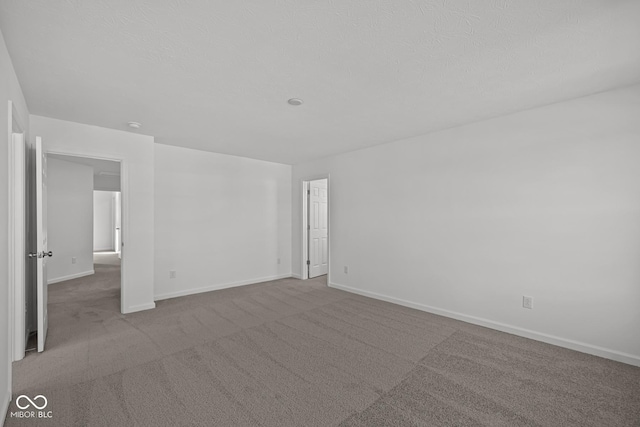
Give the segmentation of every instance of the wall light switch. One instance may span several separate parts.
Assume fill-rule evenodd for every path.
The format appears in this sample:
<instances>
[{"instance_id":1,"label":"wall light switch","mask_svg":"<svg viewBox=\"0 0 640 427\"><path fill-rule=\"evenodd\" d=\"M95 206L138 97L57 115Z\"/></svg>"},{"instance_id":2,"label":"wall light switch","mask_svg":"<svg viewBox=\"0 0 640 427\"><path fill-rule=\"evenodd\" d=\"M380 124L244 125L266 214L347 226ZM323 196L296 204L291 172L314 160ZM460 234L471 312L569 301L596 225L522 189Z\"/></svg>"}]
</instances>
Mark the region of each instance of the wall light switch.
<instances>
[{"instance_id":1,"label":"wall light switch","mask_svg":"<svg viewBox=\"0 0 640 427\"><path fill-rule=\"evenodd\" d=\"M74 264L78 263L77 262L77 258L76 257L72 257L71 259L71 263Z\"/></svg>"},{"instance_id":2,"label":"wall light switch","mask_svg":"<svg viewBox=\"0 0 640 427\"><path fill-rule=\"evenodd\" d=\"M533 297L527 296L523 296L523 308L532 309L533 307Z\"/></svg>"},{"instance_id":3,"label":"wall light switch","mask_svg":"<svg viewBox=\"0 0 640 427\"><path fill-rule=\"evenodd\" d=\"M177 274L175 270L171 270L170 272L169 270L169 278L171 279L175 279L177 275Z\"/></svg>"},{"instance_id":4,"label":"wall light switch","mask_svg":"<svg viewBox=\"0 0 640 427\"><path fill-rule=\"evenodd\" d=\"M344 266L344 274L348 274L348 266Z\"/></svg>"}]
</instances>

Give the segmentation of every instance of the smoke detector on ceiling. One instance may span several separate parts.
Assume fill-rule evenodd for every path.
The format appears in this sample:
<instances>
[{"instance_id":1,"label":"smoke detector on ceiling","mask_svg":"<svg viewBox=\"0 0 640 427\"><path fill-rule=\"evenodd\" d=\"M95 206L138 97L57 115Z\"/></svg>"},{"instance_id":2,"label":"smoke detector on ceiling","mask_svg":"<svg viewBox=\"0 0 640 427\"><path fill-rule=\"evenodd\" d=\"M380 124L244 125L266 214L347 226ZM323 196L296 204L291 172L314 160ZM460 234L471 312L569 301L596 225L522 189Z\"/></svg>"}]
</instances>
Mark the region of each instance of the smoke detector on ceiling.
<instances>
[{"instance_id":1,"label":"smoke detector on ceiling","mask_svg":"<svg viewBox=\"0 0 640 427\"><path fill-rule=\"evenodd\" d=\"M303 104L303 100L296 98L292 98L287 101L290 105L297 106L301 105Z\"/></svg>"},{"instance_id":2,"label":"smoke detector on ceiling","mask_svg":"<svg viewBox=\"0 0 640 427\"><path fill-rule=\"evenodd\" d=\"M128 126L133 129L137 129L141 128L142 124L138 122L135 122L131 121L133 122L128 122Z\"/></svg>"}]
</instances>

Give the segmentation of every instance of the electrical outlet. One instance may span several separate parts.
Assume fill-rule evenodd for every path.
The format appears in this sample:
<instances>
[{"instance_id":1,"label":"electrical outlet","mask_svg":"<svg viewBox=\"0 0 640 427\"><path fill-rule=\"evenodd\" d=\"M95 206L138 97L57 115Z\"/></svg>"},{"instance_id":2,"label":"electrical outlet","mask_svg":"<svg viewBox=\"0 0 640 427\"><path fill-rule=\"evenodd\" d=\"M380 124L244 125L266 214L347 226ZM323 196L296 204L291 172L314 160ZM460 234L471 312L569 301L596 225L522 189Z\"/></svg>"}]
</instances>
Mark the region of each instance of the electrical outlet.
<instances>
[{"instance_id":1,"label":"electrical outlet","mask_svg":"<svg viewBox=\"0 0 640 427\"><path fill-rule=\"evenodd\" d=\"M279 257L277 260L277 264L280 265L281 264L281 260Z\"/></svg>"},{"instance_id":2,"label":"electrical outlet","mask_svg":"<svg viewBox=\"0 0 640 427\"><path fill-rule=\"evenodd\" d=\"M348 266L344 266L344 274L348 274Z\"/></svg>"},{"instance_id":3,"label":"electrical outlet","mask_svg":"<svg viewBox=\"0 0 640 427\"><path fill-rule=\"evenodd\" d=\"M170 272L169 270L169 278L171 279L175 279L177 275L177 274L175 270L171 270Z\"/></svg>"},{"instance_id":4,"label":"electrical outlet","mask_svg":"<svg viewBox=\"0 0 640 427\"><path fill-rule=\"evenodd\" d=\"M76 257L72 257L71 259L71 263L74 264L78 263L77 262L77 258Z\"/></svg>"},{"instance_id":5,"label":"electrical outlet","mask_svg":"<svg viewBox=\"0 0 640 427\"><path fill-rule=\"evenodd\" d=\"M532 309L533 307L533 297L527 296L523 296L523 308Z\"/></svg>"}]
</instances>

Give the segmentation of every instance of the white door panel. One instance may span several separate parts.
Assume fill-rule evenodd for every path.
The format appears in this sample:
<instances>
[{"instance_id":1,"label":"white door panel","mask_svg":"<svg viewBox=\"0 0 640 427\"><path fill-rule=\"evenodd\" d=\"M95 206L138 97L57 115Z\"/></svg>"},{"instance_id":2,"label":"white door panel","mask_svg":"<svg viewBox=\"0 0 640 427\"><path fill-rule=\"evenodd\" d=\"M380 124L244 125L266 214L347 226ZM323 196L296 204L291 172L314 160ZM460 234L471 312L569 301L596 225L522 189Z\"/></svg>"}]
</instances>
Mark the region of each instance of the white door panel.
<instances>
[{"instance_id":1,"label":"white door panel","mask_svg":"<svg viewBox=\"0 0 640 427\"><path fill-rule=\"evenodd\" d=\"M26 343L28 339L26 316L26 269L26 223L25 219L26 205L25 200L26 190L25 185L26 171L24 133L12 133L12 139L14 158L14 170L13 221L14 225L13 240L15 255L13 261L13 282L14 300L8 302L14 304L14 348L13 361L24 359Z\"/></svg>"},{"instance_id":2,"label":"white door panel","mask_svg":"<svg viewBox=\"0 0 640 427\"><path fill-rule=\"evenodd\" d=\"M328 270L328 196L327 179L312 181L309 184L309 236L309 278L327 274Z\"/></svg>"},{"instance_id":3,"label":"white door panel","mask_svg":"<svg viewBox=\"0 0 640 427\"><path fill-rule=\"evenodd\" d=\"M48 326L48 317L47 306L48 300L47 277L47 258L51 256L48 248L47 235L47 159L42 147L42 141L40 137L36 137L36 168L35 172L36 176L36 209L37 223L36 227L37 241L37 301L38 353L44 350Z\"/></svg>"}]
</instances>

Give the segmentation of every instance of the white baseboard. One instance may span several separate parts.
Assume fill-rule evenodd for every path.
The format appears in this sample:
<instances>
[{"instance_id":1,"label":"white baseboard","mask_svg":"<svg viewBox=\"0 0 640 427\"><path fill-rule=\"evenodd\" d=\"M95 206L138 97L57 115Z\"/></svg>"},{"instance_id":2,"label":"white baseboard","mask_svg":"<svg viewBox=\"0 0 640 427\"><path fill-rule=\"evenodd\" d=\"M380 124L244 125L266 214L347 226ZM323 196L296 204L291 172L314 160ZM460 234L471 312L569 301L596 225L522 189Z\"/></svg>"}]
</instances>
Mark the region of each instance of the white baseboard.
<instances>
[{"instance_id":1,"label":"white baseboard","mask_svg":"<svg viewBox=\"0 0 640 427\"><path fill-rule=\"evenodd\" d=\"M11 400L11 393L10 386L9 388L6 392L5 396L2 397L2 402L0 402L0 426L4 426L4 425L8 411L10 402ZM9 378L9 381L11 381L11 378Z\"/></svg>"},{"instance_id":2,"label":"white baseboard","mask_svg":"<svg viewBox=\"0 0 640 427\"><path fill-rule=\"evenodd\" d=\"M290 276L297 279L302 279L302 275L294 273Z\"/></svg>"},{"instance_id":3,"label":"white baseboard","mask_svg":"<svg viewBox=\"0 0 640 427\"><path fill-rule=\"evenodd\" d=\"M486 327L492 329L531 339L601 357L640 367L640 357L630 354L593 345L534 331L498 322L486 319L421 304L373 292L363 290L335 283L328 283L330 287L372 298L439 315Z\"/></svg>"},{"instance_id":4,"label":"white baseboard","mask_svg":"<svg viewBox=\"0 0 640 427\"><path fill-rule=\"evenodd\" d=\"M155 295L155 301L161 300L184 296L207 292L229 288L254 284L275 280L292 277L291 273L286 274L277 275L241 281L223 284L219 284L203 287L189 289Z\"/></svg>"},{"instance_id":5,"label":"white baseboard","mask_svg":"<svg viewBox=\"0 0 640 427\"><path fill-rule=\"evenodd\" d=\"M95 274L95 272L92 268L92 270L82 272L56 278L52 279L49 279L47 282L48 285L60 282L78 278L86 276Z\"/></svg>"},{"instance_id":6,"label":"white baseboard","mask_svg":"<svg viewBox=\"0 0 640 427\"><path fill-rule=\"evenodd\" d=\"M150 302L152 303L140 304L142 305L131 306L126 308L125 307L124 314L128 314L146 310L154 309L156 307L155 302Z\"/></svg>"}]
</instances>

